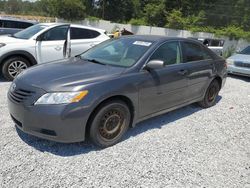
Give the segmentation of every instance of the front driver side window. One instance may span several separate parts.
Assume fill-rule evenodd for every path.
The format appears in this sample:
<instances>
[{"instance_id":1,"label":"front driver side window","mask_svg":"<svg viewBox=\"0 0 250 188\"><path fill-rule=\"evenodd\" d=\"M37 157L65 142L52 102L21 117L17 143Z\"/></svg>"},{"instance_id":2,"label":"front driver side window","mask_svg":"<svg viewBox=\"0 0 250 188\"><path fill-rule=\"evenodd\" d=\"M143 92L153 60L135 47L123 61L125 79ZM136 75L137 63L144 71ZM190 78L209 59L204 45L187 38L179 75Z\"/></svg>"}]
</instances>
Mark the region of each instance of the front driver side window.
<instances>
[{"instance_id":1,"label":"front driver side window","mask_svg":"<svg viewBox=\"0 0 250 188\"><path fill-rule=\"evenodd\" d=\"M180 50L179 42L175 41L176 42L168 42L160 46L154 53L151 57L150 60L159 60L164 61L164 65L168 65L177 64L181 63L181 59Z\"/></svg>"},{"instance_id":2,"label":"front driver side window","mask_svg":"<svg viewBox=\"0 0 250 188\"><path fill-rule=\"evenodd\" d=\"M60 27L56 27L51 29L45 33L44 32L42 39L43 37L43 41L51 41L62 40L66 40L67 36L68 26L58 26Z\"/></svg>"}]
</instances>

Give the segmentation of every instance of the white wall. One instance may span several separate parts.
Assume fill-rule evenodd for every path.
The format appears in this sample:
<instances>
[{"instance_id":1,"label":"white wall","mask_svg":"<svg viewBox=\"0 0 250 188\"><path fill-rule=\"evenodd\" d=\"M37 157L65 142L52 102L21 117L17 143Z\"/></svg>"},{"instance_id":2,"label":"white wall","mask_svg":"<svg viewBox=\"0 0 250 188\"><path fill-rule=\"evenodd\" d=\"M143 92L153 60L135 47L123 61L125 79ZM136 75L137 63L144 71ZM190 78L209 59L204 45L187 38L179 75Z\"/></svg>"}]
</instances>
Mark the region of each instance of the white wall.
<instances>
[{"instance_id":1,"label":"white wall","mask_svg":"<svg viewBox=\"0 0 250 188\"><path fill-rule=\"evenodd\" d=\"M145 34L158 35L163 35L171 37L198 37L202 38L205 37L214 38L214 35L210 33L199 32L197 33L193 33L189 31L181 30L176 30L164 28L157 27L143 26L136 26L128 24L123 24L113 23L109 21L102 20L96 21L82 20L84 21L74 22L76 23L103 29L109 32L113 32L116 28L118 28L122 30L124 28L128 30L133 32L135 34L141 35ZM57 19L57 22L65 22L65 21L61 19Z\"/></svg>"}]
</instances>

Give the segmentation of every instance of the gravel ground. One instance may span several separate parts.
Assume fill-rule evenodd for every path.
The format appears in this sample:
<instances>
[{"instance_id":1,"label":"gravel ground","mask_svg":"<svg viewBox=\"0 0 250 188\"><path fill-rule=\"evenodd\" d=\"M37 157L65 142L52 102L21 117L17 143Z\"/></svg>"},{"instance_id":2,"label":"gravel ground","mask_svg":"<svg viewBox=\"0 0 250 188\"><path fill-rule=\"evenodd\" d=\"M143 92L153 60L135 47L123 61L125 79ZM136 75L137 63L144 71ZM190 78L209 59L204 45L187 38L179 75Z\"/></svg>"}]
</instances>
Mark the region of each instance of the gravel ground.
<instances>
[{"instance_id":1,"label":"gravel ground","mask_svg":"<svg viewBox=\"0 0 250 188\"><path fill-rule=\"evenodd\" d=\"M6 95L9 83L0 81L0 127L0 187L73 187L238 187L250 187L250 79L239 77L229 77L225 86L220 94L217 105L209 109L204 110L195 105L192 105L140 123L136 128L130 130L123 141L116 145L107 149L99 150L89 143L63 144L42 140L25 134L16 130L9 116L6 101Z\"/></svg>"}]
</instances>

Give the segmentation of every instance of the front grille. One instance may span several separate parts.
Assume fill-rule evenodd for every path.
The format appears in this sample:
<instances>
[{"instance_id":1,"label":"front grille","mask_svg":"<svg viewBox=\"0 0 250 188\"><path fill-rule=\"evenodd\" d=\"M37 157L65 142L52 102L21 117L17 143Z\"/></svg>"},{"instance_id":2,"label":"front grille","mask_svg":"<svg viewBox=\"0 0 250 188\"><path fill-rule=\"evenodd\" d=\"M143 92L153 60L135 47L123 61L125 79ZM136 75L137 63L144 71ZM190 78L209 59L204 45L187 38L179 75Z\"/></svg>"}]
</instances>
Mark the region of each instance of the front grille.
<instances>
[{"instance_id":1,"label":"front grille","mask_svg":"<svg viewBox=\"0 0 250 188\"><path fill-rule=\"evenodd\" d=\"M250 63L238 62L233 63L235 64L235 66L247 68L250 68Z\"/></svg>"},{"instance_id":2,"label":"front grille","mask_svg":"<svg viewBox=\"0 0 250 188\"><path fill-rule=\"evenodd\" d=\"M21 89L16 89L18 90L10 91L9 94L10 98L14 101L18 103L20 103L24 101L30 97L34 94L34 92Z\"/></svg>"}]
</instances>

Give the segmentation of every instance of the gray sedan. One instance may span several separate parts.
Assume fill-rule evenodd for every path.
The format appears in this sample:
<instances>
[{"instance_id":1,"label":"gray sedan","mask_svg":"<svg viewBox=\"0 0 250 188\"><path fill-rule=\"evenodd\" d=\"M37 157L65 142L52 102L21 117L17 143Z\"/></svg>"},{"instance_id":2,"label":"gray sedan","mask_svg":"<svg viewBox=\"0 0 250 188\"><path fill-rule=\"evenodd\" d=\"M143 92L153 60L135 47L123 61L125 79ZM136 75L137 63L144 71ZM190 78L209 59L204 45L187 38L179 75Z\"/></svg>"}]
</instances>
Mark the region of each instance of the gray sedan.
<instances>
[{"instance_id":1,"label":"gray sedan","mask_svg":"<svg viewBox=\"0 0 250 188\"><path fill-rule=\"evenodd\" d=\"M138 122L196 102L205 108L210 107L216 104L216 98L220 90L224 85L227 73L225 61L203 45L196 41L190 39L172 38L157 36L129 36L107 41L76 57L56 63L39 65L29 69L20 74L13 82L8 93L8 105L10 114L17 127L27 133L43 138L60 142L75 142L84 141L87 135L99 147L108 147L119 142L129 127L134 127Z\"/></svg>"}]
</instances>

